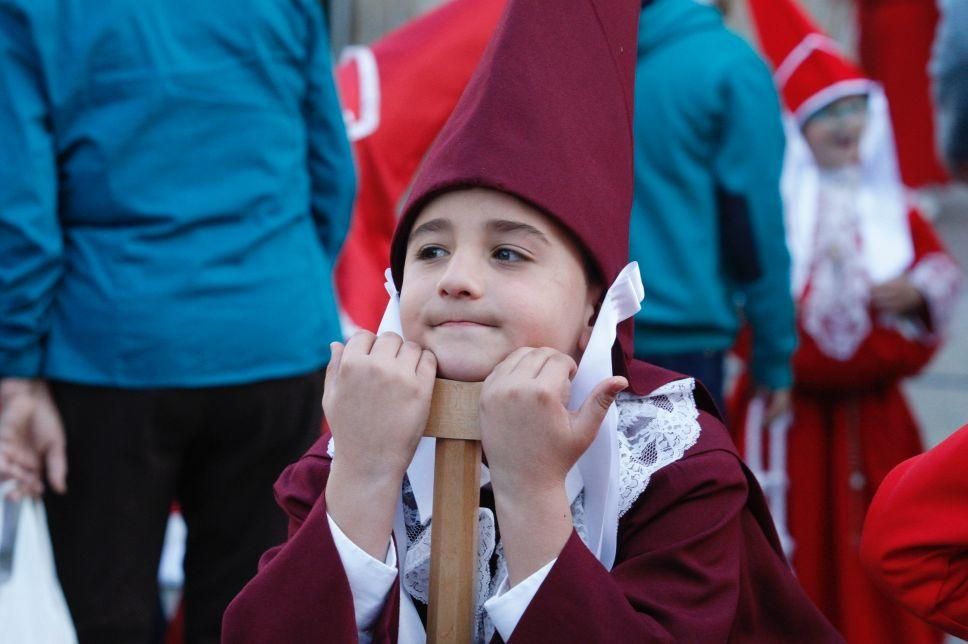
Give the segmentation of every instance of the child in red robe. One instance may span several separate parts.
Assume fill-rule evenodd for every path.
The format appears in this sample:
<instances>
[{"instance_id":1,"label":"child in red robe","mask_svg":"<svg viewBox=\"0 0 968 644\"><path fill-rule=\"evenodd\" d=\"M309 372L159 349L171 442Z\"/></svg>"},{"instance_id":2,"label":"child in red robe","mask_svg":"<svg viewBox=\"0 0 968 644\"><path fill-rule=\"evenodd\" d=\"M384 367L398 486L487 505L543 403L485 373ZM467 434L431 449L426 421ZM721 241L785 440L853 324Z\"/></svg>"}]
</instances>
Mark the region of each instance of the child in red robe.
<instances>
[{"instance_id":1,"label":"child in red robe","mask_svg":"<svg viewBox=\"0 0 968 644\"><path fill-rule=\"evenodd\" d=\"M919 372L936 352L959 286L960 273L928 222L910 206L899 177L884 93L843 58L831 40L817 30L791 0L752 0L753 17L787 109L787 151L782 184L800 345L794 356L793 404L784 476L790 483L786 499L794 569L810 596L850 642L936 642L940 635L898 608L866 577L857 552L862 525L871 497L891 467L922 450L918 429L901 392L900 381ZM730 413L741 443L754 392L747 378L740 380Z\"/></svg>"},{"instance_id":2,"label":"child in red robe","mask_svg":"<svg viewBox=\"0 0 968 644\"><path fill-rule=\"evenodd\" d=\"M291 519L289 541L264 555L258 574L231 604L224 617L223 642L424 642L431 531L434 439L421 438L435 377L484 382L479 409L486 466L482 464L475 641L542 642L829 642L841 639L804 595L783 558L761 492L737 455L708 396L693 380L631 359L631 319L644 295L636 264L626 264L632 184L632 101L638 0L561 0L553 6L531 0L511 0L474 77L417 175L391 244L390 302L378 336L362 332L334 350L323 404L332 430L278 480L277 497Z\"/></svg>"}]
</instances>

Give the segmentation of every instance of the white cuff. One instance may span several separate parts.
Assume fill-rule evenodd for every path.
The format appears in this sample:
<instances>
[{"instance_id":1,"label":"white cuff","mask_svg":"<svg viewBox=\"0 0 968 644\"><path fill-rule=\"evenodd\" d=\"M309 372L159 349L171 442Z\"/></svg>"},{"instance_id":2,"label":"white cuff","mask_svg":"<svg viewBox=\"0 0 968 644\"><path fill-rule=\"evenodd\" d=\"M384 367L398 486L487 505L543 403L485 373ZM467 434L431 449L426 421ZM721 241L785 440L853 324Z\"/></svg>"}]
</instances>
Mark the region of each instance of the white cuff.
<instances>
[{"instance_id":1,"label":"white cuff","mask_svg":"<svg viewBox=\"0 0 968 644\"><path fill-rule=\"evenodd\" d=\"M371 638L368 633L381 611L397 576L397 555L391 538L385 560L381 562L360 548L347 537L327 512L327 517L334 541L349 583L352 594L358 633L361 642L368 642Z\"/></svg>"},{"instance_id":2,"label":"white cuff","mask_svg":"<svg viewBox=\"0 0 968 644\"><path fill-rule=\"evenodd\" d=\"M484 603L484 607L496 629L504 641L509 641L512 633L543 582L556 562L556 558L551 561L515 586L509 589L509 578L505 575L501 582L495 595Z\"/></svg>"}]
</instances>

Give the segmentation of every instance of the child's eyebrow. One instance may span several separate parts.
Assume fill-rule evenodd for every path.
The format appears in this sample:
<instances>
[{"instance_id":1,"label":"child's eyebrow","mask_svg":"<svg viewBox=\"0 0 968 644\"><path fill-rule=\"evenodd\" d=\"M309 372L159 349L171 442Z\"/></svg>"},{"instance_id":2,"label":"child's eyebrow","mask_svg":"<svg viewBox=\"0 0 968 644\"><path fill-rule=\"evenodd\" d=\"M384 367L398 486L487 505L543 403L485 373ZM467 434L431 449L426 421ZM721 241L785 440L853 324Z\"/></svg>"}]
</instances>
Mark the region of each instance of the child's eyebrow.
<instances>
[{"instance_id":1,"label":"child's eyebrow","mask_svg":"<svg viewBox=\"0 0 968 644\"><path fill-rule=\"evenodd\" d=\"M411 241L419 236L436 232L447 231L451 230L453 226L449 220L441 218L437 218L423 223L412 230L409 239Z\"/></svg>"},{"instance_id":2,"label":"child's eyebrow","mask_svg":"<svg viewBox=\"0 0 968 644\"><path fill-rule=\"evenodd\" d=\"M533 226L522 222L506 220L491 220L486 223L486 226L490 231L502 233L519 232L529 235L546 244L550 245L551 243L547 236L541 231Z\"/></svg>"}]
</instances>

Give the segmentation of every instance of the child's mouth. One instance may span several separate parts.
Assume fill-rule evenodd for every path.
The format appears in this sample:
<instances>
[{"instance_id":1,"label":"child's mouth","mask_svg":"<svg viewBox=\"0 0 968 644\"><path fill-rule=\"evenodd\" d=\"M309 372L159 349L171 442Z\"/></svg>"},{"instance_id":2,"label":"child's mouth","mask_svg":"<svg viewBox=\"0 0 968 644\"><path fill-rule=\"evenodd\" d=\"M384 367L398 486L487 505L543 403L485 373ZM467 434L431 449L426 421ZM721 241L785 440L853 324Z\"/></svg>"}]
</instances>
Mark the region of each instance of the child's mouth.
<instances>
[{"instance_id":1,"label":"child's mouth","mask_svg":"<svg viewBox=\"0 0 968 644\"><path fill-rule=\"evenodd\" d=\"M478 322L466 320L450 320L436 325L437 327L448 328L475 327L489 327L489 325Z\"/></svg>"}]
</instances>

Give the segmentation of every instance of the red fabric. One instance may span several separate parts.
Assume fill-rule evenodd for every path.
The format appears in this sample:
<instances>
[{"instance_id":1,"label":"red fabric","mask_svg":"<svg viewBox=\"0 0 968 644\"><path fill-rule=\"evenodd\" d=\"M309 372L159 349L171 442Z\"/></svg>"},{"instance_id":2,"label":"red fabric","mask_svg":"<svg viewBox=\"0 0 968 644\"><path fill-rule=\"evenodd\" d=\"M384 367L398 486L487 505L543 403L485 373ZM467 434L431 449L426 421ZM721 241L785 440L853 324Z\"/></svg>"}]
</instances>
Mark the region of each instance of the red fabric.
<instances>
[{"instance_id":1,"label":"red fabric","mask_svg":"<svg viewBox=\"0 0 968 644\"><path fill-rule=\"evenodd\" d=\"M620 522L616 565L607 572L574 533L522 617L510 643L527 642L803 642L816 643L842 641L804 595L780 555L761 493L742 465L721 423L704 411L698 418L703 429L698 442L681 460L655 472L645 493ZM290 540L263 556L258 573L226 610L223 625L223 643L355 642L355 620L349 587L326 518L324 490L331 462L325 451L329 437L324 435L299 462L287 469L276 484L277 498L290 517ZM396 642L399 589L394 586L373 638L375 642ZM682 377L639 363L632 366L644 380L655 382Z\"/></svg>"},{"instance_id":2,"label":"red fabric","mask_svg":"<svg viewBox=\"0 0 968 644\"><path fill-rule=\"evenodd\" d=\"M757 31L762 49L775 71L779 71L791 55L798 56L797 48L806 48L807 52L799 63L784 73L786 77L776 79L787 108L801 119L808 117L809 113L801 114L801 108L825 90L839 83L864 80L864 74L841 53L835 43L816 26L806 12L793 0L749 0L751 16ZM813 104L808 111L812 111L823 105Z\"/></svg>"},{"instance_id":3,"label":"red fabric","mask_svg":"<svg viewBox=\"0 0 968 644\"><path fill-rule=\"evenodd\" d=\"M505 4L505 0L454 0L378 40L371 48L378 76L379 100L365 107L377 110L379 120L374 131L353 142L358 175L358 193L350 230L335 269L335 278L339 301L344 312L356 326L376 331L388 298L383 287L385 270L389 265L389 246L396 224L397 208L421 160L449 116L477 65ZM360 101L361 66L352 58L339 65L336 75L342 101L352 120L364 118Z\"/></svg>"},{"instance_id":4,"label":"red fabric","mask_svg":"<svg viewBox=\"0 0 968 644\"><path fill-rule=\"evenodd\" d=\"M874 493L892 467L922 450L918 428L901 392L900 381L920 371L935 353L936 345L909 338L893 329L879 325L874 317L872 331L851 359L839 362L823 353L802 326L798 326L799 347L794 356L793 423L789 431L787 471L790 483L788 498L789 529L794 541L793 565L806 592L850 642L861 644L872 642L915 644L941 641L939 633L905 612L898 610L890 598L874 586L862 567L858 549L864 517ZM743 429L749 401L754 392L748 375L743 376L729 405L734 435L739 445L744 445ZM944 250L929 224L913 211L909 217L916 262L927 254Z\"/></svg>"},{"instance_id":5,"label":"red fabric","mask_svg":"<svg viewBox=\"0 0 968 644\"><path fill-rule=\"evenodd\" d=\"M857 0L860 32L859 48L862 65L869 75L883 85L891 108L892 123L895 134L901 175L906 185L914 187L945 182L948 177L936 152L934 114L931 98L928 65L935 32L939 16L935 0Z\"/></svg>"},{"instance_id":6,"label":"red fabric","mask_svg":"<svg viewBox=\"0 0 968 644\"><path fill-rule=\"evenodd\" d=\"M907 460L892 470L884 480L873 499L864 527L861 554L871 574L904 605L922 618L963 639L968 639L968 468L968 424L928 453Z\"/></svg>"},{"instance_id":7,"label":"red fabric","mask_svg":"<svg viewBox=\"0 0 968 644\"><path fill-rule=\"evenodd\" d=\"M551 12L542 2L511 1L478 67L458 105L426 157L416 177L391 246L391 264L397 287L401 284L406 244L414 219L428 202L443 192L461 187L484 186L514 195L552 217L582 243L607 284L611 282L627 262L629 218L633 188L632 108L638 19L641 8L640 0L561 0ZM616 373L625 373L632 354L632 319L623 324L619 336L624 358L616 361ZM631 389L641 393L633 380Z\"/></svg>"}]
</instances>

